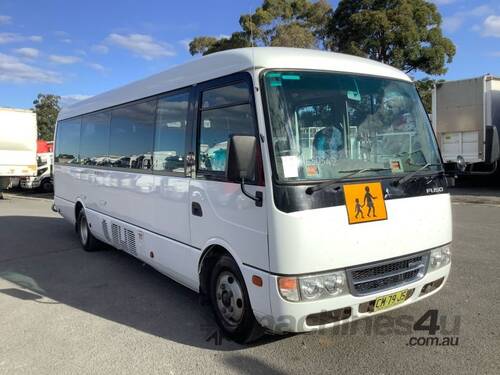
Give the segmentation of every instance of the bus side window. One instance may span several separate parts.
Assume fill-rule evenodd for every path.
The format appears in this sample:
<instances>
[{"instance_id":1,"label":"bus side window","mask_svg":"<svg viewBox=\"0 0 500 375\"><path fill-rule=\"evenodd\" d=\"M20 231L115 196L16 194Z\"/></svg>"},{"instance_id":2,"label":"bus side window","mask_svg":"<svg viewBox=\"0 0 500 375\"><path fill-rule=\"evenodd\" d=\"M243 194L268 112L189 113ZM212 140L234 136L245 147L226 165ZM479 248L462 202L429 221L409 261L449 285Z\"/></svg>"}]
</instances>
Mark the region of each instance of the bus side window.
<instances>
[{"instance_id":1,"label":"bus side window","mask_svg":"<svg viewBox=\"0 0 500 375\"><path fill-rule=\"evenodd\" d=\"M108 166L109 140L110 112L106 111L100 113L89 115L83 117L80 142L80 164L91 166Z\"/></svg>"},{"instance_id":2,"label":"bus side window","mask_svg":"<svg viewBox=\"0 0 500 375\"><path fill-rule=\"evenodd\" d=\"M153 158L153 169L156 171L163 171L184 173L185 147L186 131L188 115L189 92L164 97L159 99L157 109L155 137L155 144Z\"/></svg>"},{"instance_id":3,"label":"bus side window","mask_svg":"<svg viewBox=\"0 0 500 375\"><path fill-rule=\"evenodd\" d=\"M251 106L249 102L250 97L248 85L244 82L240 82L235 84L205 91L202 97L202 107L200 117L199 129L198 167L199 171L212 172L222 174L226 168L226 164L228 139L231 134L246 135L256 135L256 127Z\"/></svg>"},{"instance_id":4,"label":"bus side window","mask_svg":"<svg viewBox=\"0 0 500 375\"><path fill-rule=\"evenodd\" d=\"M150 160L152 155L154 131L154 122L156 107L156 100L146 102L130 104L112 111L111 118L110 143L109 150L109 163L112 167L144 170L150 168L151 164L148 160Z\"/></svg>"},{"instance_id":5,"label":"bus side window","mask_svg":"<svg viewBox=\"0 0 500 375\"><path fill-rule=\"evenodd\" d=\"M55 158L55 162L62 164L77 164L79 159L80 132L81 122L81 117L78 118L61 121L58 124L57 128Z\"/></svg>"}]
</instances>

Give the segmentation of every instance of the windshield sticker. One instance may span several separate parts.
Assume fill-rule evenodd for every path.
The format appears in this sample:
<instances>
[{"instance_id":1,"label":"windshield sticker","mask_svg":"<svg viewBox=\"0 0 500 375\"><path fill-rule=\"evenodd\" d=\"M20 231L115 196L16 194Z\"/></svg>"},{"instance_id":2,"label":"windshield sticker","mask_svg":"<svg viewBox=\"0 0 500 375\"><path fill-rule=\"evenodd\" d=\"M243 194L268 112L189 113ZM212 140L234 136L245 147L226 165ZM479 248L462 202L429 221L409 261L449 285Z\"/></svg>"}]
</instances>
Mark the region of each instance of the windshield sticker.
<instances>
[{"instance_id":1,"label":"windshield sticker","mask_svg":"<svg viewBox=\"0 0 500 375\"><path fill-rule=\"evenodd\" d=\"M360 94L358 85L356 80L354 79L353 81L356 89L355 91L351 90L349 90L347 91L347 95L348 99L358 101L358 102L361 101L361 94Z\"/></svg>"},{"instance_id":2,"label":"windshield sticker","mask_svg":"<svg viewBox=\"0 0 500 375\"><path fill-rule=\"evenodd\" d=\"M391 171L394 173L399 173L403 172L402 163L400 159L392 159L390 162Z\"/></svg>"},{"instance_id":3,"label":"windshield sticker","mask_svg":"<svg viewBox=\"0 0 500 375\"><path fill-rule=\"evenodd\" d=\"M317 176L319 174L318 167L317 165L308 165L306 170L307 174L307 176Z\"/></svg>"},{"instance_id":4,"label":"windshield sticker","mask_svg":"<svg viewBox=\"0 0 500 375\"><path fill-rule=\"evenodd\" d=\"M361 97L359 92L349 90L348 92L347 90L347 95L348 99L357 101L361 101Z\"/></svg>"},{"instance_id":5,"label":"windshield sticker","mask_svg":"<svg viewBox=\"0 0 500 375\"><path fill-rule=\"evenodd\" d=\"M349 224L353 224L367 222L383 220L387 220L387 214L382 187L380 182L375 182L373 183L347 184L343 186Z\"/></svg>"},{"instance_id":6,"label":"windshield sticker","mask_svg":"<svg viewBox=\"0 0 500 375\"><path fill-rule=\"evenodd\" d=\"M299 75L289 74L287 75L283 75L280 77L284 80L299 80L301 79Z\"/></svg>"},{"instance_id":7,"label":"windshield sticker","mask_svg":"<svg viewBox=\"0 0 500 375\"><path fill-rule=\"evenodd\" d=\"M281 157L283 168L283 172L285 177L287 178L291 178L298 177L299 161L299 159L295 156L283 156Z\"/></svg>"}]
</instances>

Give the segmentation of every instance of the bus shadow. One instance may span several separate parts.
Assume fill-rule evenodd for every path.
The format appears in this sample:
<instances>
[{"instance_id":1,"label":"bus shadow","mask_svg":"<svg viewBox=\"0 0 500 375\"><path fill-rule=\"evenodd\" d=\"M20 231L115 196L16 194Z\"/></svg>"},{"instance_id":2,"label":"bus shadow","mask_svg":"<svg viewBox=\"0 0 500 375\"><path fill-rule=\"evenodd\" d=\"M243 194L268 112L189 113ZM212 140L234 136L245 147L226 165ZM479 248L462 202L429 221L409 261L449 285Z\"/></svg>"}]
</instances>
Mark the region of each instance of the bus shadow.
<instances>
[{"instance_id":1,"label":"bus shadow","mask_svg":"<svg viewBox=\"0 0 500 375\"><path fill-rule=\"evenodd\" d=\"M92 253L86 253L80 247L75 233L70 225L60 217L0 216L0 278L9 282L10 287L0 289L0 293L19 299L19 303L36 303L43 300L49 303L61 303L97 316L153 335L184 344L207 349L228 351L239 350L244 347L223 338L215 323L209 306L201 305L198 294L180 285L136 259L123 252L108 248ZM278 336L264 338L252 345L262 345L282 338ZM45 308L43 303L37 308Z\"/></svg>"}]
</instances>

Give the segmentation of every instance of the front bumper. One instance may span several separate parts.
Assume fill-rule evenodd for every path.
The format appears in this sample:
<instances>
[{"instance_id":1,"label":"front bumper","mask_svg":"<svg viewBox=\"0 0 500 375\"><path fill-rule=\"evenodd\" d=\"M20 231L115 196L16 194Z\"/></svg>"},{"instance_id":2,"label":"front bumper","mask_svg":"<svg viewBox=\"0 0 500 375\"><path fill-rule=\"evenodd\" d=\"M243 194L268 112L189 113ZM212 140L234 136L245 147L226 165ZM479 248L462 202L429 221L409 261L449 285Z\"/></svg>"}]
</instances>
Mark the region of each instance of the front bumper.
<instances>
[{"instance_id":1,"label":"front bumper","mask_svg":"<svg viewBox=\"0 0 500 375\"><path fill-rule=\"evenodd\" d=\"M21 188L26 189L34 189L39 187L40 185L40 181L36 181L26 180L21 179L20 184Z\"/></svg>"},{"instance_id":2,"label":"front bumper","mask_svg":"<svg viewBox=\"0 0 500 375\"><path fill-rule=\"evenodd\" d=\"M391 289L363 296L354 296L350 294L314 301L304 302L288 302L281 297L277 285L277 276L269 275L270 298L272 315L270 316L255 315L258 320L266 329L277 333L292 332L306 332L335 326L396 309L413 303L434 294L442 288L447 280L451 267L451 263L441 268L433 271L429 271L420 280ZM370 308L366 308L377 298L403 290L411 290L411 295L404 303L376 312L370 312ZM311 321L310 317L321 313L328 314L334 311L343 312L337 321L324 324L309 324ZM442 279L441 284L435 289L426 293L422 293L422 289L428 284Z\"/></svg>"}]
</instances>

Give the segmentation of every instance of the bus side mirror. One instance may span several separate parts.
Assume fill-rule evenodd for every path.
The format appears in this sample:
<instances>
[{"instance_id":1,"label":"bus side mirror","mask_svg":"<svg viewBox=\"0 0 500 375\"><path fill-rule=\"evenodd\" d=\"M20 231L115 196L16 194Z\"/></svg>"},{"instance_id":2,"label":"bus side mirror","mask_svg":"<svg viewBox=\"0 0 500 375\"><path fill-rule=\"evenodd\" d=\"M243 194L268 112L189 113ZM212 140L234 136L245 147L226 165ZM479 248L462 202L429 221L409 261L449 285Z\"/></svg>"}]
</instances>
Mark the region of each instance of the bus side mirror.
<instances>
[{"instance_id":1,"label":"bus side mirror","mask_svg":"<svg viewBox=\"0 0 500 375\"><path fill-rule=\"evenodd\" d=\"M230 135L228 144L227 169L227 179L232 182L240 182L242 178L248 180L254 180L256 157L256 137L247 135Z\"/></svg>"},{"instance_id":2,"label":"bus side mirror","mask_svg":"<svg viewBox=\"0 0 500 375\"><path fill-rule=\"evenodd\" d=\"M255 196L248 193L245 188L245 180L249 181L253 181L255 177L256 161L256 155L257 139L255 136L245 135L231 135L228 142L227 163L226 178L232 182L240 182L242 193L249 198L255 201L256 206L261 207L263 198L262 192L258 191Z\"/></svg>"}]
</instances>

